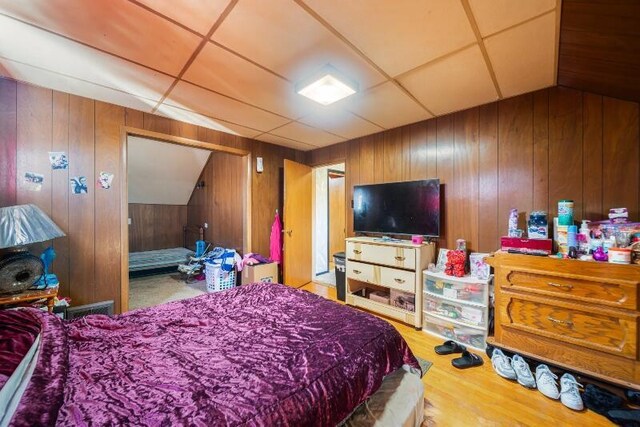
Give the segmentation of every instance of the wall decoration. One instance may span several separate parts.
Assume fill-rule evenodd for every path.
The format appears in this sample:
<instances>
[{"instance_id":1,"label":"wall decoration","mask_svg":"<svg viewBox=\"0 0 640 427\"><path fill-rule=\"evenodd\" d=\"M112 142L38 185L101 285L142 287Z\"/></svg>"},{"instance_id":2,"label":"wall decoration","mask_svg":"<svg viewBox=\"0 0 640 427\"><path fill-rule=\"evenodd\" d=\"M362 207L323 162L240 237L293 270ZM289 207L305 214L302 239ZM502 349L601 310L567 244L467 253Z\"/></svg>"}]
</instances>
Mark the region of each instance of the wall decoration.
<instances>
[{"instance_id":1,"label":"wall decoration","mask_svg":"<svg viewBox=\"0 0 640 427\"><path fill-rule=\"evenodd\" d=\"M101 171L98 178L97 183L101 188L106 189L110 189L114 176L114 174L109 172Z\"/></svg>"},{"instance_id":2,"label":"wall decoration","mask_svg":"<svg viewBox=\"0 0 640 427\"><path fill-rule=\"evenodd\" d=\"M23 181L25 190L26 189L29 191L41 191L42 186L44 179L44 175L32 172L25 172Z\"/></svg>"},{"instance_id":3,"label":"wall decoration","mask_svg":"<svg viewBox=\"0 0 640 427\"><path fill-rule=\"evenodd\" d=\"M70 178L70 183L71 189L73 194L88 194L87 179L85 176L77 176L75 177Z\"/></svg>"},{"instance_id":4,"label":"wall decoration","mask_svg":"<svg viewBox=\"0 0 640 427\"><path fill-rule=\"evenodd\" d=\"M65 152L49 152L49 160L53 170L58 170L62 169L63 170L68 168L68 158Z\"/></svg>"}]
</instances>

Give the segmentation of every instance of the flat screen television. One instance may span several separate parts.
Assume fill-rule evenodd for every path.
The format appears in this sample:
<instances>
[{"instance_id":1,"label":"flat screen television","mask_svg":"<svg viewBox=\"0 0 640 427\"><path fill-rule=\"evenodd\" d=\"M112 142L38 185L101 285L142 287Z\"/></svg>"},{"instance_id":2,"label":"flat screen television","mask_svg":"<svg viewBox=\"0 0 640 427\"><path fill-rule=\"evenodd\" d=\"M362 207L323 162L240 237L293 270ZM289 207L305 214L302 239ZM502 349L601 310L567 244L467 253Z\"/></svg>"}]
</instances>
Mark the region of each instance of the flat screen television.
<instances>
[{"instance_id":1,"label":"flat screen television","mask_svg":"<svg viewBox=\"0 0 640 427\"><path fill-rule=\"evenodd\" d=\"M354 231L365 233L423 235L437 237L440 231L440 179L430 179L426 180L355 186L353 199L354 217Z\"/></svg>"}]
</instances>

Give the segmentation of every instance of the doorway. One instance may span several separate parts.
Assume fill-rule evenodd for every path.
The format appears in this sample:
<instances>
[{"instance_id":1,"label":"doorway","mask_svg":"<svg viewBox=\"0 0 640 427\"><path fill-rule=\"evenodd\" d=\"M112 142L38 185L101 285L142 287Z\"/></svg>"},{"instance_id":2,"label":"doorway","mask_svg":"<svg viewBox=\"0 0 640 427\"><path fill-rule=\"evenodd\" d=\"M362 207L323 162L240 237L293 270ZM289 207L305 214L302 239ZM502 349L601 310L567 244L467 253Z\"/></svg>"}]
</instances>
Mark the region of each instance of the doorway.
<instances>
[{"instance_id":1,"label":"doorway","mask_svg":"<svg viewBox=\"0 0 640 427\"><path fill-rule=\"evenodd\" d=\"M313 175L314 179L313 242L313 265L314 281L336 286L333 256L337 253L345 251L346 224L345 189L345 163L339 163L315 168Z\"/></svg>"},{"instance_id":2,"label":"doorway","mask_svg":"<svg viewBox=\"0 0 640 427\"><path fill-rule=\"evenodd\" d=\"M150 261L164 261L160 256L195 250L195 240L205 240L215 246L229 247L244 253L251 253L251 156L249 151L127 127L123 131L121 142L122 161L121 176L122 257L121 262L121 302L122 312L129 311L130 291L130 266L137 270L145 264L130 265L130 251L147 255ZM178 282L177 267L171 264L172 273L165 272L155 278L142 280L140 284L143 294L149 296L149 300L142 303L146 306L191 296L196 292L204 293L203 286L184 286ZM140 308L139 301L130 308ZM147 289L156 286L163 286L159 289ZM227 179L233 179L234 183L227 183ZM129 167L136 167L133 174Z\"/></svg>"}]
</instances>

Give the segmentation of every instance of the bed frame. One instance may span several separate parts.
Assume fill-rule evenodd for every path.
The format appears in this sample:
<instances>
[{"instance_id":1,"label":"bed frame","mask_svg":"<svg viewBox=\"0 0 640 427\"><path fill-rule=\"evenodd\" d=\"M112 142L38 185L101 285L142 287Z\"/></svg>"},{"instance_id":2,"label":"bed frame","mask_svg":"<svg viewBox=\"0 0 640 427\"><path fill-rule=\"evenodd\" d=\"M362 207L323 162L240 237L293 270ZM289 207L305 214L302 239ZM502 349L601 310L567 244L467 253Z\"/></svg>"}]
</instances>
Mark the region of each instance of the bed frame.
<instances>
[{"instance_id":1,"label":"bed frame","mask_svg":"<svg viewBox=\"0 0 640 427\"><path fill-rule=\"evenodd\" d=\"M188 235L192 235L197 234L198 238L194 240L204 240L204 234L205 228L200 225L184 225L183 228L183 247L195 250L195 244L190 246L186 244L191 240L188 239Z\"/></svg>"}]
</instances>

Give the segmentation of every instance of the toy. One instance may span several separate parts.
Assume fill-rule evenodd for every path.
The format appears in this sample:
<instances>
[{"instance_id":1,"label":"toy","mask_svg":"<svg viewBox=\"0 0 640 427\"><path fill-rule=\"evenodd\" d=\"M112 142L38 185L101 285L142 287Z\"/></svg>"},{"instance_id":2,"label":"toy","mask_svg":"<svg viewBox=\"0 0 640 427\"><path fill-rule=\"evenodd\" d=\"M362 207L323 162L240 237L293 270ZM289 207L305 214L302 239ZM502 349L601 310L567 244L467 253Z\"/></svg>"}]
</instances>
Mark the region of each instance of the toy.
<instances>
[{"instance_id":1,"label":"toy","mask_svg":"<svg viewBox=\"0 0 640 427\"><path fill-rule=\"evenodd\" d=\"M465 274L466 256L466 252L459 250L451 250L446 253L447 261L445 267L445 274L450 275L448 276L463 277Z\"/></svg>"},{"instance_id":2,"label":"toy","mask_svg":"<svg viewBox=\"0 0 640 427\"><path fill-rule=\"evenodd\" d=\"M593 258L595 261L599 261L604 262L608 261L608 256L604 251L603 247L601 246L596 248L596 249L593 253Z\"/></svg>"}]
</instances>

